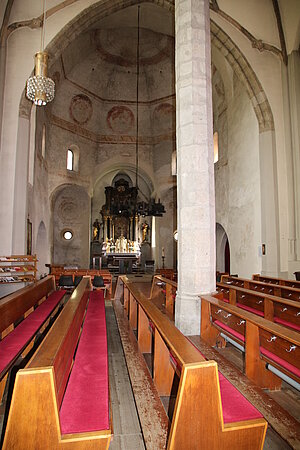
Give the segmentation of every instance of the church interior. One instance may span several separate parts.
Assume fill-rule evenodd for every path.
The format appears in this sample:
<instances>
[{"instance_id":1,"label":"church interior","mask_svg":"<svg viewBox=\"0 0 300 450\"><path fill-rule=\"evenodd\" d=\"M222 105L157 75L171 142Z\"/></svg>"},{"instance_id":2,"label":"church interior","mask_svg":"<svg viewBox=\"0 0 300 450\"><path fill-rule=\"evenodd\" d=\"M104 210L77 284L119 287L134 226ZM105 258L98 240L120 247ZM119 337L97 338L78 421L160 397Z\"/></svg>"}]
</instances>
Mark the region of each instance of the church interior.
<instances>
[{"instance_id":1,"label":"church interior","mask_svg":"<svg viewBox=\"0 0 300 450\"><path fill-rule=\"evenodd\" d=\"M300 449L300 2L296 0L0 0L0 449L108 449L117 450L208 449Z\"/></svg>"}]
</instances>

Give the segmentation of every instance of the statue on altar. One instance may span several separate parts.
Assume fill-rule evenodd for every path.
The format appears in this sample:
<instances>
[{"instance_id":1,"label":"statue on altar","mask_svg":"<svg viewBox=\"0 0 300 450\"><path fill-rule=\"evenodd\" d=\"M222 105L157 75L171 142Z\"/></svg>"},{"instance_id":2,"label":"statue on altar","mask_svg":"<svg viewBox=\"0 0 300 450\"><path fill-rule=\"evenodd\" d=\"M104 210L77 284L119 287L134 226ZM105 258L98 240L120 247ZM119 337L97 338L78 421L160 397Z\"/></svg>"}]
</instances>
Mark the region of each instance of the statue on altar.
<instances>
[{"instance_id":1,"label":"statue on altar","mask_svg":"<svg viewBox=\"0 0 300 450\"><path fill-rule=\"evenodd\" d=\"M98 220L97 218L93 224L93 241L99 241L100 229L101 225L99 221Z\"/></svg>"},{"instance_id":2,"label":"statue on altar","mask_svg":"<svg viewBox=\"0 0 300 450\"><path fill-rule=\"evenodd\" d=\"M128 250L128 244L127 239L123 236L125 235L121 234L120 239L119 237L116 241L116 253L126 253Z\"/></svg>"},{"instance_id":3,"label":"statue on altar","mask_svg":"<svg viewBox=\"0 0 300 450\"><path fill-rule=\"evenodd\" d=\"M146 220L142 225L142 242L149 242L149 233L150 227Z\"/></svg>"}]
</instances>

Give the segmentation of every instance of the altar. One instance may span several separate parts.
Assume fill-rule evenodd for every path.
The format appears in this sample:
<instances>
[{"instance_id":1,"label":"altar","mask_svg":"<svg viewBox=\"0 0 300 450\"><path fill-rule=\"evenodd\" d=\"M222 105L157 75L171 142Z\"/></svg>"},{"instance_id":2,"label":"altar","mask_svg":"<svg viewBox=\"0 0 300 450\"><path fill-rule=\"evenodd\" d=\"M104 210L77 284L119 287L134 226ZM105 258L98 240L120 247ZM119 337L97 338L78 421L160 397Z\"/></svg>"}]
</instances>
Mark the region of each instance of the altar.
<instances>
[{"instance_id":1,"label":"altar","mask_svg":"<svg viewBox=\"0 0 300 450\"><path fill-rule=\"evenodd\" d=\"M133 264L137 263L139 260L140 255L136 253L112 253L108 255L108 265L111 262L113 266L118 266L119 270L119 274L128 274L132 273Z\"/></svg>"},{"instance_id":2,"label":"altar","mask_svg":"<svg viewBox=\"0 0 300 450\"><path fill-rule=\"evenodd\" d=\"M140 246L138 242L134 241L128 240L122 235L117 239L109 239L104 243L102 248L104 257L107 259L108 268L114 269L114 268L118 267L118 273L123 274L132 273L133 265L139 262L140 256Z\"/></svg>"}]
</instances>

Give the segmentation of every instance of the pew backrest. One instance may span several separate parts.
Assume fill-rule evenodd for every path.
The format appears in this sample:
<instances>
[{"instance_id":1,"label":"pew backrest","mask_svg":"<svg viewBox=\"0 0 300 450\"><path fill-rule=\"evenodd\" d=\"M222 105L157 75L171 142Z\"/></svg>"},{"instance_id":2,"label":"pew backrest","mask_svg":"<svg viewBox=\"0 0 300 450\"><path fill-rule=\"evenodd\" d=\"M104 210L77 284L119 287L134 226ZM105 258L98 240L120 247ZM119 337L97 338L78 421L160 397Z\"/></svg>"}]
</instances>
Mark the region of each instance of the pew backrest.
<instances>
[{"instance_id":1,"label":"pew backrest","mask_svg":"<svg viewBox=\"0 0 300 450\"><path fill-rule=\"evenodd\" d=\"M220 381L216 362L207 360L175 326L173 322L164 314L130 282L126 276L118 277L118 284L123 284L124 296L124 310L133 329L137 330L138 344L142 353L148 353L152 350L154 355L153 368L153 380L160 396L170 395L175 372L179 377L179 387L177 392L175 408L171 421L171 426L167 445L167 449L195 448L195 443L202 448L239 449L242 441L244 449L262 448L266 429L266 423L259 413L255 419L231 423L229 419L225 424L222 409L220 387L224 380ZM117 286L116 292L119 294L123 291Z\"/></svg>"},{"instance_id":2,"label":"pew backrest","mask_svg":"<svg viewBox=\"0 0 300 450\"><path fill-rule=\"evenodd\" d=\"M246 353L245 358L246 362L245 367L246 375L254 382L262 387L271 389L280 388L281 380L266 370L265 363L261 364L262 360L270 360L286 374L299 384L300 366L300 333L289 329L246 311L234 305L226 303L219 299L209 295L205 295L201 297L201 335L210 345L215 345L219 335L225 334L238 344Z\"/></svg>"},{"instance_id":3,"label":"pew backrest","mask_svg":"<svg viewBox=\"0 0 300 450\"><path fill-rule=\"evenodd\" d=\"M220 295L217 296L233 305L237 305L241 308L265 318L274 322L276 322L300 332L300 302L268 294L268 291L262 292L255 290L246 289L235 285L221 282L223 283L217 283L217 290Z\"/></svg>"},{"instance_id":4,"label":"pew backrest","mask_svg":"<svg viewBox=\"0 0 300 450\"><path fill-rule=\"evenodd\" d=\"M252 279L254 280L263 282L273 284L284 286L288 286L300 289L300 281L296 280L289 280L280 278L265 276L258 274L253 274Z\"/></svg>"},{"instance_id":5,"label":"pew backrest","mask_svg":"<svg viewBox=\"0 0 300 450\"><path fill-rule=\"evenodd\" d=\"M19 371L16 377L12 401L4 441L4 449L17 448L20 442L26 442L27 448L48 449L70 448L79 449L108 449L112 430L98 430L94 433L85 433L62 435L60 425L59 412L74 359L74 354L81 334L82 326L86 311L91 284L90 277L84 277L72 294L67 304L43 341L25 368Z\"/></svg>"},{"instance_id":6,"label":"pew backrest","mask_svg":"<svg viewBox=\"0 0 300 450\"><path fill-rule=\"evenodd\" d=\"M300 287L292 286L281 285L277 284L273 284L261 281L244 279L242 278L232 277L227 275L223 275L221 281L223 283L233 286L241 287L247 289L263 293L296 301L300 301Z\"/></svg>"},{"instance_id":7,"label":"pew backrest","mask_svg":"<svg viewBox=\"0 0 300 450\"><path fill-rule=\"evenodd\" d=\"M0 338L3 332L9 327L22 319L27 312L46 298L49 294L55 290L55 281L54 276L47 276L47 277L21 289L1 299L0 300Z\"/></svg>"}]
</instances>

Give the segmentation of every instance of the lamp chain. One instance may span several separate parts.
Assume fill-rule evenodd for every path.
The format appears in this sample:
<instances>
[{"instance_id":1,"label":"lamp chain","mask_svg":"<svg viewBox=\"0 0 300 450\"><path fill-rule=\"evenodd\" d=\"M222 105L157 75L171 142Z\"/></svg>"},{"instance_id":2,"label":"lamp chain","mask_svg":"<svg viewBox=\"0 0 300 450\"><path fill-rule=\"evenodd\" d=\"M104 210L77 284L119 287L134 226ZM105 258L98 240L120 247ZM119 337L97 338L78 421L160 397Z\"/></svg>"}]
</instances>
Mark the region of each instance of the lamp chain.
<instances>
[{"instance_id":1,"label":"lamp chain","mask_svg":"<svg viewBox=\"0 0 300 450\"><path fill-rule=\"evenodd\" d=\"M46 16L46 0L43 0L43 22L42 26L41 41L41 51L44 51L45 39L45 34Z\"/></svg>"},{"instance_id":2,"label":"lamp chain","mask_svg":"<svg viewBox=\"0 0 300 450\"><path fill-rule=\"evenodd\" d=\"M138 5L138 20L137 41L137 50L136 54L137 64L137 71L136 92L136 187L138 191L138 175L139 153L139 146L138 148L139 140L139 84L140 62L140 5Z\"/></svg>"}]
</instances>

